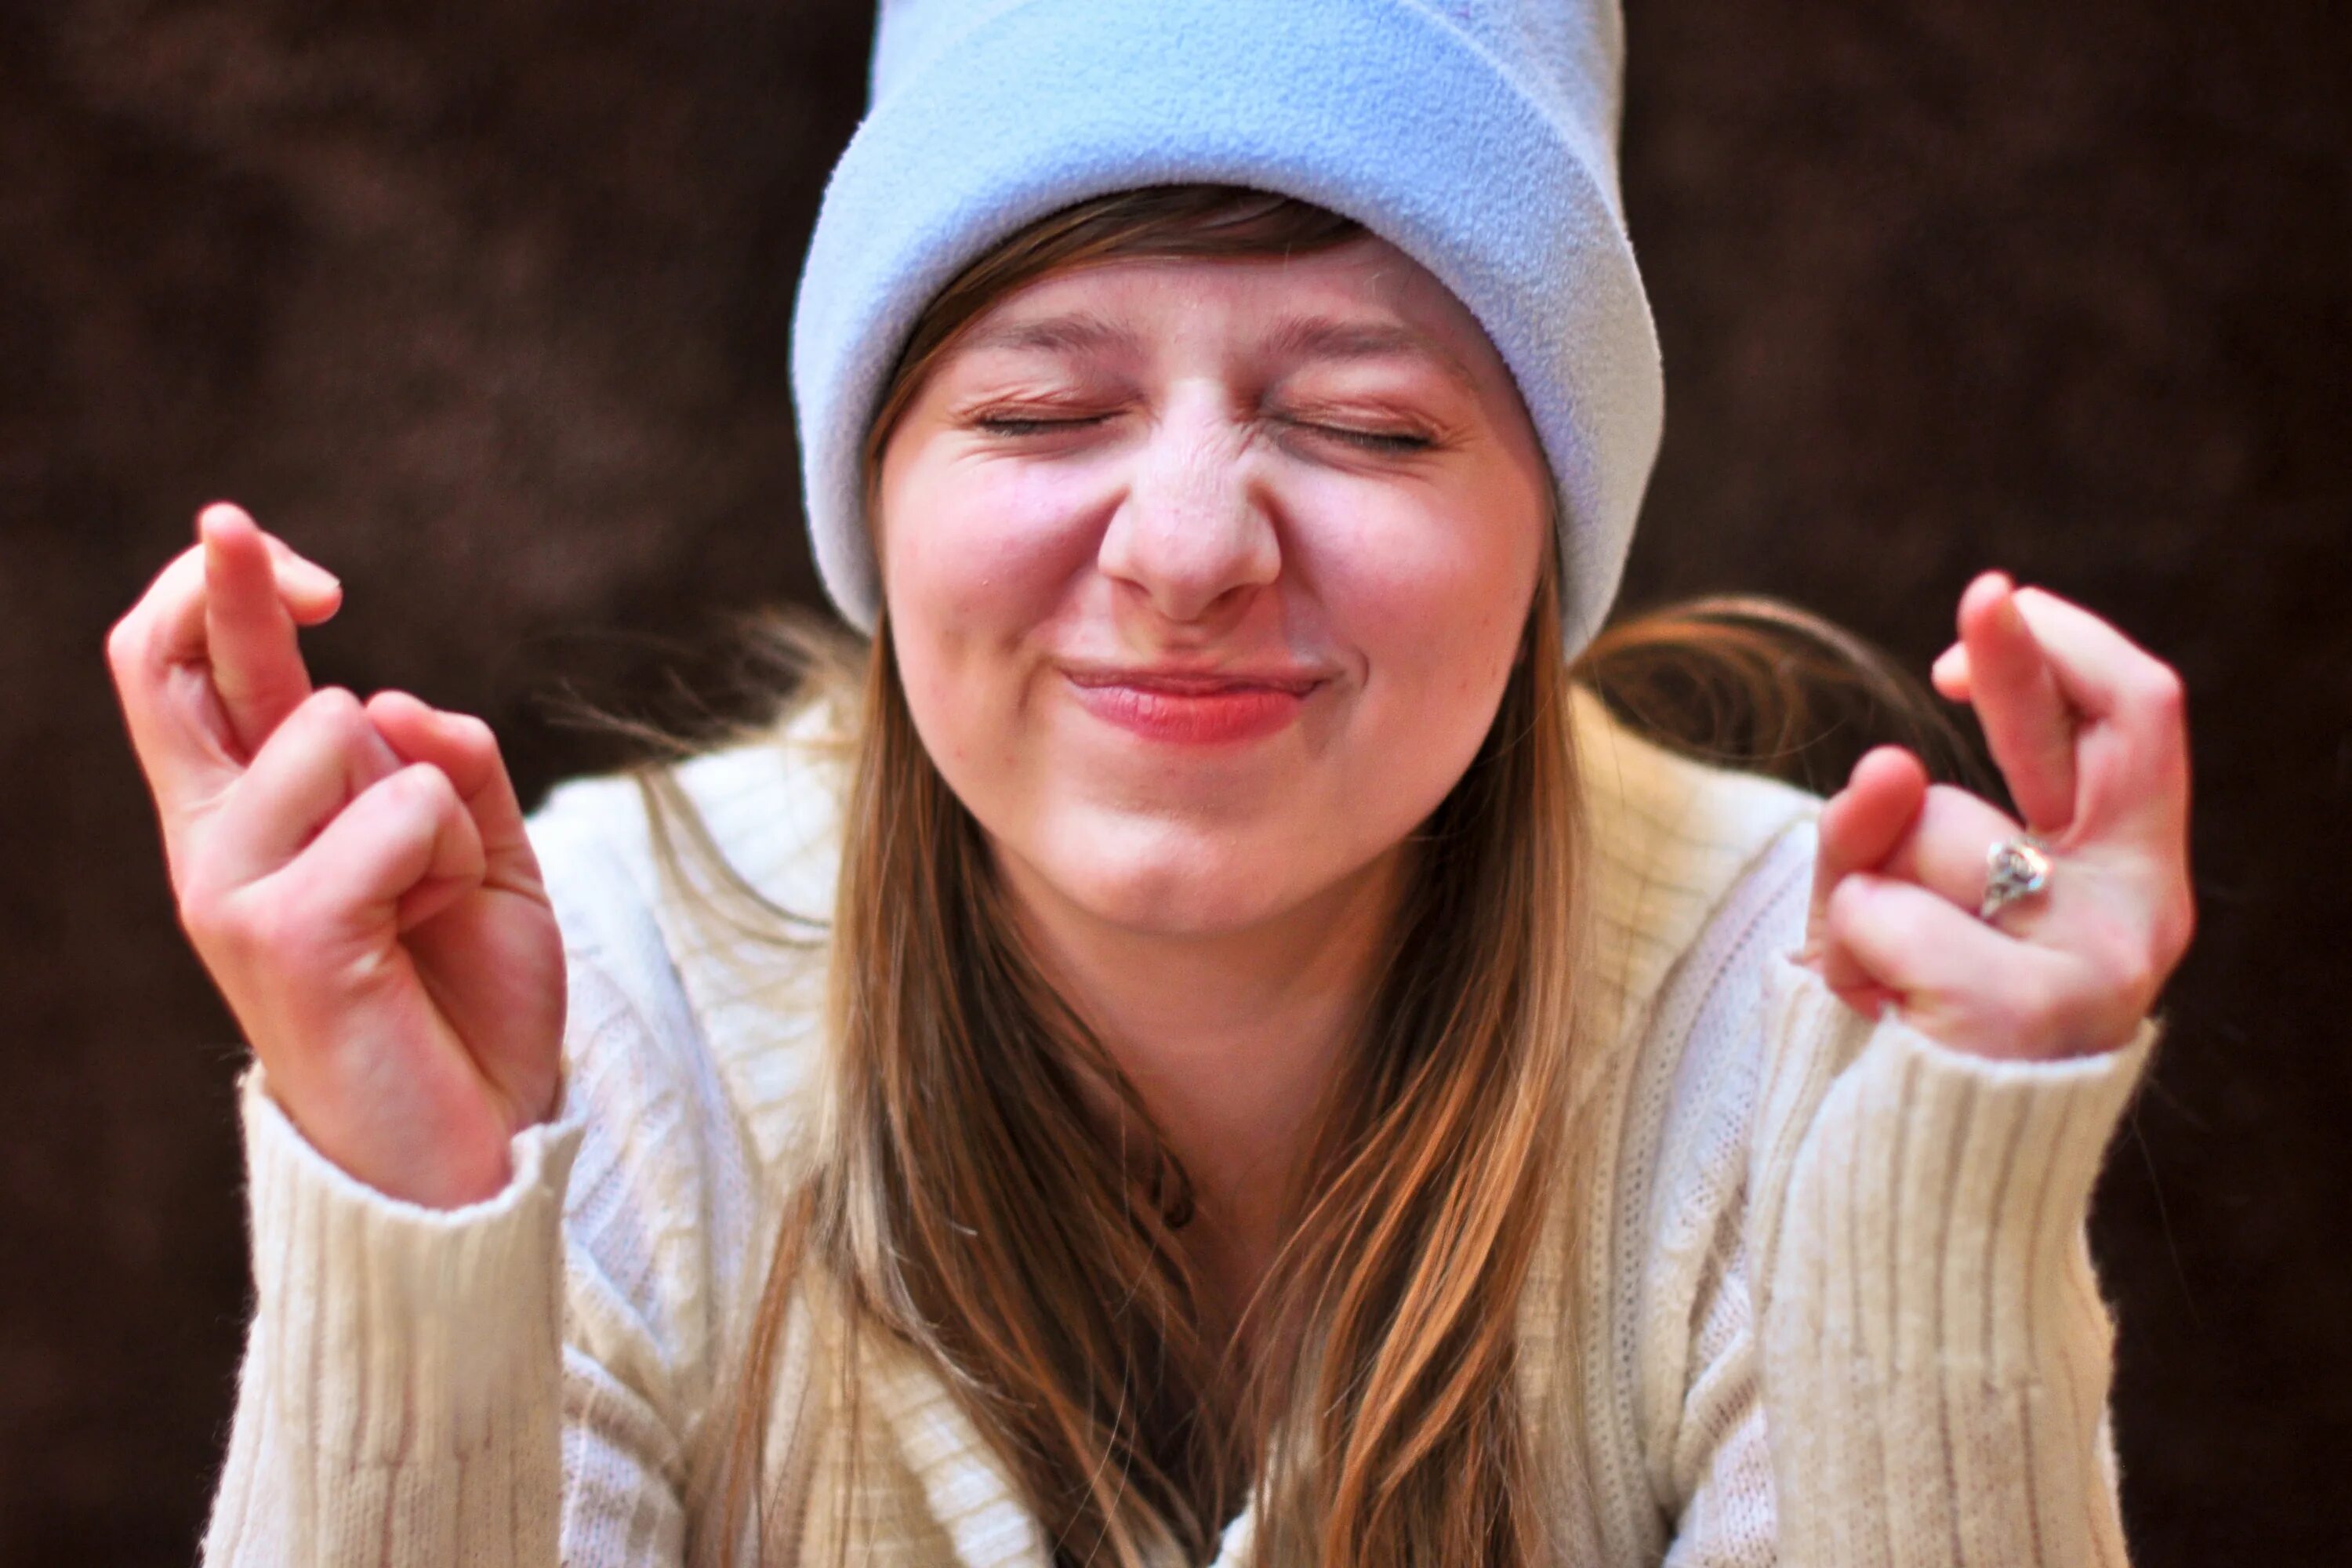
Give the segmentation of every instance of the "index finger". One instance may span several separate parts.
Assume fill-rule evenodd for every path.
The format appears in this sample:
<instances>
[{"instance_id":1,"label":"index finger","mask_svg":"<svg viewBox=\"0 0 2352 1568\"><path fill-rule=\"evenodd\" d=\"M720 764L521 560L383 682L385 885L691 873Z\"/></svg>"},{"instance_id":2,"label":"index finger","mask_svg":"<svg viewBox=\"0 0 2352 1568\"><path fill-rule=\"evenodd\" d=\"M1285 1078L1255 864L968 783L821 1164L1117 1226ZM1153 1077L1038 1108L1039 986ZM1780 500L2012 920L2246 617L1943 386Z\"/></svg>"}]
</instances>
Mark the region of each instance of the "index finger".
<instances>
[{"instance_id":1,"label":"index finger","mask_svg":"<svg viewBox=\"0 0 2352 1568\"><path fill-rule=\"evenodd\" d=\"M2095 615L2043 590L2019 589L2015 603L2048 658L2050 668L2065 699L2085 719L2076 756L2080 781L2076 816L2080 829L2095 833L2123 820L2146 824L2167 835L2185 835L2189 786L2184 687L2176 671Z\"/></svg>"}]
</instances>

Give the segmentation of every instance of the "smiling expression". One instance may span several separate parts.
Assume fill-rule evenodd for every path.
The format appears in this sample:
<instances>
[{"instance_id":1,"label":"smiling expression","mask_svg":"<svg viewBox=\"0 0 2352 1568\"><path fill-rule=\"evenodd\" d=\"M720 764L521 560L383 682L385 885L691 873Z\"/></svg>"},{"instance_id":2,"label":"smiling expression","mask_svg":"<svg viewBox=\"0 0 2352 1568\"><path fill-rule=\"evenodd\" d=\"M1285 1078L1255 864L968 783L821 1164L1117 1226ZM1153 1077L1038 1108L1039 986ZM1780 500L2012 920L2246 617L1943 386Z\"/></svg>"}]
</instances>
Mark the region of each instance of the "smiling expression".
<instances>
[{"instance_id":1,"label":"smiling expression","mask_svg":"<svg viewBox=\"0 0 2352 1568\"><path fill-rule=\"evenodd\" d=\"M1309 256L1268 259L1131 258L1095 264L1035 280L995 303L945 351L885 444L876 518L889 628L914 722L935 764L985 831L1014 890L1136 931L1229 934L1293 913L1381 868L1468 768L1499 704L1551 536L1549 474L1511 377L1474 318L1433 276L1385 242L1367 237Z\"/></svg>"}]
</instances>

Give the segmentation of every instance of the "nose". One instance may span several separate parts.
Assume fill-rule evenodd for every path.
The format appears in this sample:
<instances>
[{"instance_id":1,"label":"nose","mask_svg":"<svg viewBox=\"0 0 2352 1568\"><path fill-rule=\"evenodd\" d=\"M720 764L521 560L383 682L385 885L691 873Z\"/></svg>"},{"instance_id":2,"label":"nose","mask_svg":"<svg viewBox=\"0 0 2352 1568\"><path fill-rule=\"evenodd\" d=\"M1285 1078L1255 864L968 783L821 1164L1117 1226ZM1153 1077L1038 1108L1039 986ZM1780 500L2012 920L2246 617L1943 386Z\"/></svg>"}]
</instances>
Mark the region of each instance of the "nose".
<instances>
[{"instance_id":1,"label":"nose","mask_svg":"<svg viewBox=\"0 0 2352 1568\"><path fill-rule=\"evenodd\" d=\"M1173 622L1193 623L1225 606L1247 603L1250 589L1273 582L1282 564L1276 530L1250 479L1247 458L1254 436L1249 426L1221 409L1198 405L1169 410L1135 450L1129 485L1099 542L1097 566L1105 574L1139 593L1157 613Z\"/></svg>"}]
</instances>

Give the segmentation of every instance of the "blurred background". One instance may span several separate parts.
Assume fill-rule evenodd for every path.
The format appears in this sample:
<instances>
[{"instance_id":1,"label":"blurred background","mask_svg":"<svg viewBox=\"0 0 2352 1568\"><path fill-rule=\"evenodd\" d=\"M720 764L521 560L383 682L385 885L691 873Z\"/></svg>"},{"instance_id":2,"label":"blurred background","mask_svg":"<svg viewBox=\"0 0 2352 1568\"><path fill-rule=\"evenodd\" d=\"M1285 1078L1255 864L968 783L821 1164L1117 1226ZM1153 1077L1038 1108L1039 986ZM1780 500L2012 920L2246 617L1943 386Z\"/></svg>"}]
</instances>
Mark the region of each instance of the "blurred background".
<instances>
[{"instance_id":1,"label":"blurred background","mask_svg":"<svg viewBox=\"0 0 2352 1568\"><path fill-rule=\"evenodd\" d=\"M151 818L102 672L100 639L215 497L230 496L346 579L349 607L309 644L320 679L409 689L492 720L528 793L614 759L612 742L561 721L566 694L669 718L730 699L729 617L814 592L799 528L785 353L792 289L821 184L862 102L866 0L474 0L467 5L51 0L0 7L0 1562L162 1565L191 1561L228 1415L247 1295L231 1088L242 1047L174 927ZM1727 588L1778 593L1856 627L1924 670L1969 575L1993 563L2088 603L2179 666L2193 693L2203 931L2168 1002L2171 1036L2101 1189L2095 1245L2121 1321L2118 1418L2127 1508L2142 1564L2342 1563L2341 1460L2352 1447L2352 1039L2346 980L2352 900L2352 9L2312 0L2234 7L2007 0L1633 0L1624 184L1668 360L1668 432L1623 603Z\"/></svg>"}]
</instances>

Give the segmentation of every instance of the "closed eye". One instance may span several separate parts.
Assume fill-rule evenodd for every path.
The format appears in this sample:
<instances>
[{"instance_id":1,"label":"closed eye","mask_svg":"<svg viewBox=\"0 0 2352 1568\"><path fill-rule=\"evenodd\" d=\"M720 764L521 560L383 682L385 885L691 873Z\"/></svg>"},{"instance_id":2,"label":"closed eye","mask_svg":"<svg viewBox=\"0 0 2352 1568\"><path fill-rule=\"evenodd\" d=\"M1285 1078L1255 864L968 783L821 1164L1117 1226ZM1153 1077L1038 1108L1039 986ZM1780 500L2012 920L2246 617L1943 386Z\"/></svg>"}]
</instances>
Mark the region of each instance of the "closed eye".
<instances>
[{"instance_id":1,"label":"closed eye","mask_svg":"<svg viewBox=\"0 0 2352 1568\"><path fill-rule=\"evenodd\" d=\"M1392 454L1402 454L1427 450L1434 445L1431 437L1415 433L1370 431L1344 426L1300 422L1297 427L1370 451Z\"/></svg>"},{"instance_id":2,"label":"closed eye","mask_svg":"<svg viewBox=\"0 0 2352 1568\"><path fill-rule=\"evenodd\" d=\"M1344 441L1375 450L1401 452L1426 450L1432 444L1428 437L1412 434L1395 434L1353 430L1338 427L1324 427L1327 433Z\"/></svg>"},{"instance_id":3,"label":"closed eye","mask_svg":"<svg viewBox=\"0 0 2352 1568\"><path fill-rule=\"evenodd\" d=\"M972 421L974 428L984 434L1010 438L1016 438L1068 432L1102 424L1109 416L1094 416L1082 417L1055 418L997 416L983 416Z\"/></svg>"},{"instance_id":4,"label":"closed eye","mask_svg":"<svg viewBox=\"0 0 2352 1568\"><path fill-rule=\"evenodd\" d=\"M1292 420L1292 427L1371 452L1402 454L1427 450L1434 445L1433 438L1414 432L1385 432ZM1009 439L1043 437L1072 432L1106 423L1109 415L1055 418L1034 416L988 416L972 420L973 427L985 435Z\"/></svg>"}]
</instances>

